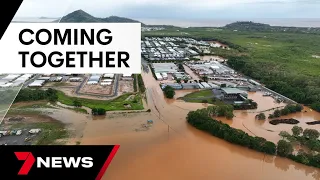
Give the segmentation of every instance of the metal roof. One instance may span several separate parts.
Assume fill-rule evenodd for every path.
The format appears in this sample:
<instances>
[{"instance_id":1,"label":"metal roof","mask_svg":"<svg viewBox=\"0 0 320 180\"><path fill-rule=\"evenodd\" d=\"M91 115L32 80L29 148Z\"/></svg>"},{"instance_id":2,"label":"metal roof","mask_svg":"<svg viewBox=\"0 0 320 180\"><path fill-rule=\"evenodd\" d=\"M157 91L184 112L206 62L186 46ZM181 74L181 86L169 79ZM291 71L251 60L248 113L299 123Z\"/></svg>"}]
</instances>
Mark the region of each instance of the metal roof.
<instances>
[{"instance_id":1,"label":"metal roof","mask_svg":"<svg viewBox=\"0 0 320 180\"><path fill-rule=\"evenodd\" d=\"M239 94L246 93L246 92L236 88L221 88L221 90L225 92L227 94Z\"/></svg>"}]
</instances>

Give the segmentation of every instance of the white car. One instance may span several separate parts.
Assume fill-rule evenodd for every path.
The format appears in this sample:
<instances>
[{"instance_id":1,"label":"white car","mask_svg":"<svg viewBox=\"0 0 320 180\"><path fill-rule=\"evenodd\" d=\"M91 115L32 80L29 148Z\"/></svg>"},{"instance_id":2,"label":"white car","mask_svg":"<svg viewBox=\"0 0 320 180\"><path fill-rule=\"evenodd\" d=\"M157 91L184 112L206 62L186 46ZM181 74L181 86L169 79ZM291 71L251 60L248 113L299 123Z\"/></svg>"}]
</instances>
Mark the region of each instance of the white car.
<instances>
[{"instance_id":1,"label":"white car","mask_svg":"<svg viewBox=\"0 0 320 180\"><path fill-rule=\"evenodd\" d=\"M31 134L36 134L42 131L40 130L42 129L32 129L28 132Z\"/></svg>"},{"instance_id":2,"label":"white car","mask_svg":"<svg viewBox=\"0 0 320 180\"><path fill-rule=\"evenodd\" d=\"M18 135L18 136L22 134L22 130L17 130L16 135Z\"/></svg>"}]
</instances>

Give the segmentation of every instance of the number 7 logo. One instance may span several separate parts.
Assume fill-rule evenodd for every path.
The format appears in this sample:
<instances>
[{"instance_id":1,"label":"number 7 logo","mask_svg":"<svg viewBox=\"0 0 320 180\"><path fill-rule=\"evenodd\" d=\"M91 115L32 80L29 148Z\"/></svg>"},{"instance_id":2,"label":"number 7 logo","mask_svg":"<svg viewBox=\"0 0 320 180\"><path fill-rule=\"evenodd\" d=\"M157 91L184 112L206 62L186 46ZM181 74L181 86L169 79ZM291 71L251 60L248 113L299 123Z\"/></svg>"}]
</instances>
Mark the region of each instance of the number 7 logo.
<instances>
[{"instance_id":1,"label":"number 7 logo","mask_svg":"<svg viewBox=\"0 0 320 180\"><path fill-rule=\"evenodd\" d=\"M35 161L35 159L31 152L14 152L18 160L23 160L25 161L22 166L18 173L18 175L27 175L32 167Z\"/></svg>"}]
</instances>

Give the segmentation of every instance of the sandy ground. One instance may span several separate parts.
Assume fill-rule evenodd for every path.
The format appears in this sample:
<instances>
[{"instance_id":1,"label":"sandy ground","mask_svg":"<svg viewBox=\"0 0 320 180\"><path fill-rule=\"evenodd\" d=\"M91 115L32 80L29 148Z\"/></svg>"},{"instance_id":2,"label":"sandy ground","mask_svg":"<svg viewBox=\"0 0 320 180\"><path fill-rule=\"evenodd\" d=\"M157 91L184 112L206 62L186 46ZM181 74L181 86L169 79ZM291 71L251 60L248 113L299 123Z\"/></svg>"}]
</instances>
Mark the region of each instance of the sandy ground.
<instances>
[{"instance_id":1,"label":"sandy ground","mask_svg":"<svg viewBox=\"0 0 320 180\"><path fill-rule=\"evenodd\" d=\"M134 92L134 90L133 81L128 81L120 80L119 83L119 89L118 87L119 93L123 94L126 93Z\"/></svg>"},{"instance_id":2,"label":"sandy ground","mask_svg":"<svg viewBox=\"0 0 320 180\"><path fill-rule=\"evenodd\" d=\"M106 95L110 95L112 92L112 90L113 84L106 86L101 86L100 84L94 85L90 85L86 84L81 88L80 93L86 93Z\"/></svg>"}]
</instances>

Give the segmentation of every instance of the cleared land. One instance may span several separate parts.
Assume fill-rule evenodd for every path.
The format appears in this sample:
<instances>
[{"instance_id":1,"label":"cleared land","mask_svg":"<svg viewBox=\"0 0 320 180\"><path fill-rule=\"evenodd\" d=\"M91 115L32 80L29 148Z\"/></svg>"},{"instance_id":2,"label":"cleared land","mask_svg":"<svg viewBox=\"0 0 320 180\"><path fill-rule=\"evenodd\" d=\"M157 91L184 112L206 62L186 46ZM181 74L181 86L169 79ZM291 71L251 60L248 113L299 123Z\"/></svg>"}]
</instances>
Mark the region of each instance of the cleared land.
<instances>
[{"instance_id":1,"label":"cleared land","mask_svg":"<svg viewBox=\"0 0 320 180\"><path fill-rule=\"evenodd\" d=\"M123 94L126 93L130 93L134 92L134 85L133 83L135 82L131 81L127 81L121 80L119 82L119 93Z\"/></svg>"},{"instance_id":2,"label":"cleared land","mask_svg":"<svg viewBox=\"0 0 320 180\"><path fill-rule=\"evenodd\" d=\"M103 86L99 85L101 84L93 85L86 84L80 89L80 93L82 93L87 94L85 93L92 94L97 94L106 95L110 95L112 91L113 85Z\"/></svg>"}]
</instances>

